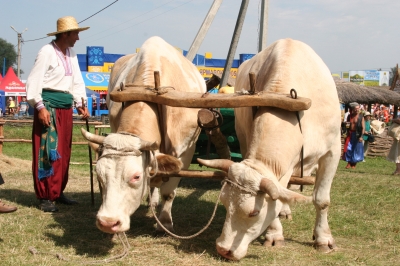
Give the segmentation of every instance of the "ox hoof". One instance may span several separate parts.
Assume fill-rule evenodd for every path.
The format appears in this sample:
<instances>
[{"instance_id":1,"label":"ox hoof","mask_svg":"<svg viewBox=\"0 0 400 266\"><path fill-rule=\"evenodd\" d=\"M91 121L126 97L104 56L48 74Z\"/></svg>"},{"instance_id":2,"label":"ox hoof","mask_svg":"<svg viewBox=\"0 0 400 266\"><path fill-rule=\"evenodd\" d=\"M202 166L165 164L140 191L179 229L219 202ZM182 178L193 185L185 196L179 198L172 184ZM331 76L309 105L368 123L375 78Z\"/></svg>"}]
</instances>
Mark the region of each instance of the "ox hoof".
<instances>
[{"instance_id":1,"label":"ox hoof","mask_svg":"<svg viewBox=\"0 0 400 266\"><path fill-rule=\"evenodd\" d=\"M163 230L156 230L154 234L154 237L165 237L169 236L169 234ZM173 229L168 229L171 233L175 233Z\"/></svg>"},{"instance_id":2,"label":"ox hoof","mask_svg":"<svg viewBox=\"0 0 400 266\"><path fill-rule=\"evenodd\" d=\"M337 249L337 246L334 244L330 245L323 244L319 245L314 245L316 249L319 253L328 253L332 252Z\"/></svg>"},{"instance_id":3,"label":"ox hoof","mask_svg":"<svg viewBox=\"0 0 400 266\"><path fill-rule=\"evenodd\" d=\"M154 233L154 237L165 237L169 235L164 231L160 231L156 230Z\"/></svg>"},{"instance_id":4,"label":"ox hoof","mask_svg":"<svg viewBox=\"0 0 400 266\"><path fill-rule=\"evenodd\" d=\"M292 216L291 213L287 213L286 211L281 211L278 216L279 216L280 219L283 219L292 220Z\"/></svg>"},{"instance_id":5,"label":"ox hoof","mask_svg":"<svg viewBox=\"0 0 400 266\"><path fill-rule=\"evenodd\" d=\"M271 246L277 247L281 247L285 246L285 241L283 240L277 240L269 241L271 240L266 240L263 245L265 247L273 247Z\"/></svg>"}]
</instances>

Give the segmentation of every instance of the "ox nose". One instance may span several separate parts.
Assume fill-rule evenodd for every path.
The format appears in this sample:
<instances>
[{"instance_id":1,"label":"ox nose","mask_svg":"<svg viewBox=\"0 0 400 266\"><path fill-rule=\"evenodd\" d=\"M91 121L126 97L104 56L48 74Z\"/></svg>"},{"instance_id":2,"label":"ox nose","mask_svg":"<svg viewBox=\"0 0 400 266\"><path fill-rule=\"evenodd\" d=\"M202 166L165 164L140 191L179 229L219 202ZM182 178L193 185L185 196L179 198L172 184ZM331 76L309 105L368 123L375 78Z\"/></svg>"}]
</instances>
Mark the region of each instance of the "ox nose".
<instances>
[{"instance_id":1,"label":"ox nose","mask_svg":"<svg viewBox=\"0 0 400 266\"><path fill-rule=\"evenodd\" d=\"M110 218L104 217L100 217L98 218L97 219L97 224L100 230L101 230L108 233L117 233L121 225L121 221Z\"/></svg>"},{"instance_id":2,"label":"ox nose","mask_svg":"<svg viewBox=\"0 0 400 266\"><path fill-rule=\"evenodd\" d=\"M223 257L230 260L237 260L232 256L232 252L228 249L226 249L222 247L217 244L216 247L218 253Z\"/></svg>"}]
</instances>

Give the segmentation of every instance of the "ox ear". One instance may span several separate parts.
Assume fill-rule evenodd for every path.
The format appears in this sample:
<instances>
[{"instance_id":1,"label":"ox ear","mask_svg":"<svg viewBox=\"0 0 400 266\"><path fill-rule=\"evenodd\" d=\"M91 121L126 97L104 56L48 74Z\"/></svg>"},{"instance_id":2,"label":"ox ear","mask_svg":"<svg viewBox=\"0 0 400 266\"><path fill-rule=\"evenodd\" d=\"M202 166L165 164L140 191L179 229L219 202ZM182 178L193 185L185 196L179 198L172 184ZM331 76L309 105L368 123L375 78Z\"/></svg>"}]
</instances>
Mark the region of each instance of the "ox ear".
<instances>
[{"instance_id":1,"label":"ox ear","mask_svg":"<svg viewBox=\"0 0 400 266\"><path fill-rule=\"evenodd\" d=\"M285 188L278 182L277 181L275 182L265 177L261 179L260 186L260 191L267 193L271 198L271 199L276 200L278 199L283 202L289 204L301 202L308 203L312 201L312 197L308 197Z\"/></svg>"},{"instance_id":2,"label":"ox ear","mask_svg":"<svg viewBox=\"0 0 400 266\"><path fill-rule=\"evenodd\" d=\"M158 143L156 142L158 141L152 142L151 142L144 140L140 139L141 143L140 141L140 148L138 149L143 150L157 150L159 147Z\"/></svg>"},{"instance_id":3,"label":"ox ear","mask_svg":"<svg viewBox=\"0 0 400 266\"><path fill-rule=\"evenodd\" d=\"M158 171L161 173L176 173L180 171L182 169L183 165L183 164L180 160L173 156L164 154L158 154L156 157L156 158L158 165Z\"/></svg>"},{"instance_id":4,"label":"ox ear","mask_svg":"<svg viewBox=\"0 0 400 266\"><path fill-rule=\"evenodd\" d=\"M229 168L234 162L230 160L226 159L221 159L207 160L199 158L197 158L197 160L199 163L199 164L212 168L218 169L228 173L229 169Z\"/></svg>"},{"instance_id":5,"label":"ox ear","mask_svg":"<svg viewBox=\"0 0 400 266\"><path fill-rule=\"evenodd\" d=\"M312 197L310 196L305 196L301 194L285 188L281 186L281 188L279 192L279 200L280 200L285 203L291 204L298 203L311 203L312 201Z\"/></svg>"}]
</instances>

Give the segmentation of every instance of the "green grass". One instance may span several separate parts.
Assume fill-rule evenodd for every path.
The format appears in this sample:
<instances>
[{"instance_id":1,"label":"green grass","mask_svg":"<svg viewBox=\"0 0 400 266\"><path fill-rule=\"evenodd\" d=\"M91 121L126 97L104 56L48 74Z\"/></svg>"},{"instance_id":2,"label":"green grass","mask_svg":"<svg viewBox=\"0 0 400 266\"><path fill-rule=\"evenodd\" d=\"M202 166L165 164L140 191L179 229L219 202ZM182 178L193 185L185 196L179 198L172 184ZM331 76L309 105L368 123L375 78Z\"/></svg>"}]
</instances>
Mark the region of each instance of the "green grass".
<instances>
[{"instance_id":1,"label":"green grass","mask_svg":"<svg viewBox=\"0 0 400 266\"><path fill-rule=\"evenodd\" d=\"M262 236L251 243L246 257L240 261L240 265L399 265L400 237L399 212L400 177L391 175L395 168L394 164L381 157L373 158L368 156L365 163L359 163L356 169L345 169L345 162L340 161L331 192L331 205L329 211L329 224L339 249L329 254L321 254L312 249L312 236L315 214L313 204L300 204L292 207L293 220L282 220L286 242L286 247L265 249L262 245ZM121 243L98 230L95 225L95 216L100 204L99 188L95 185L95 206L91 208L90 199L89 165L71 165L70 180L66 190L66 195L78 200L81 204L75 207L59 205L60 212L55 214L47 214L37 209L37 203L33 189L30 168L30 144L22 144L4 143L3 152L6 156L0 157L0 170L6 183L0 187L0 198L6 202L18 206L18 212L0 215L0 255L1 265L77 265L77 261L63 262L48 254L31 255L28 250L29 246L33 246L42 252L59 253L66 258L83 262L95 259L105 259L120 253L122 249ZM180 240L169 237L159 238L153 237L155 221L150 215L144 200L137 212L131 218L131 229L126 233L131 247L129 255L122 260L110 263L109 265L229 265L237 263L227 262L218 255L215 249L215 240L220 235L225 218L225 207L219 205L214 221L204 233L192 240ZM173 214L176 234L189 235L201 229L209 219L221 186L220 182L195 179L183 179L179 186L173 208ZM74 145L73 149L72 162L88 163L87 145ZM30 134L29 129L12 128L6 126L4 134L7 138L26 138L25 134ZM75 141L82 141L78 125L74 131ZM305 187L304 194L311 195L312 187Z\"/></svg>"}]
</instances>

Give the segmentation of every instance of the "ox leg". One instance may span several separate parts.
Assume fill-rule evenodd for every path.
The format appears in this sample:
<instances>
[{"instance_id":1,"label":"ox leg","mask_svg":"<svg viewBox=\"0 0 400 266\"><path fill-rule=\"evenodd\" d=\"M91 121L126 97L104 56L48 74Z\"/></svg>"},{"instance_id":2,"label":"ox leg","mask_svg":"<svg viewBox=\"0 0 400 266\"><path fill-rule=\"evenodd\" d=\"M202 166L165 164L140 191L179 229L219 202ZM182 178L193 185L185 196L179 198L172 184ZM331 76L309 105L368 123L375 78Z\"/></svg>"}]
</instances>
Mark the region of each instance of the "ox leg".
<instances>
[{"instance_id":1,"label":"ox leg","mask_svg":"<svg viewBox=\"0 0 400 266\"><path fill-rule=\"evenodd\" d=\"M169 231L174 232L172 216L171 212L173 201L176 195L176 189L180 181L180 178L169 178L169 181L162 184L160 188L161 200L160 212L159 219L162 225ZM180 158L183 164L183 169L188 169L190 165L192 157L194 153L195 147L195 143L182 152L183 153L178 152L179 156L177 157ZM156 235L165 235L165 230L157 223Z\"/></svg>"},{"instance_id":2,"label":"ox leg","mask_svg":"<svg viewBox=\"0 0 400 266\"><path fill-rule=\"evenodd\" d=\"M148 196L147 201L147 202L149 206L149 210L147 216L152 217L153 217L153 215L150 208L154 208L156 209L159 203L159 189L156 187L152 187L150 190L151 195L150 199Z\"/></svg>"},{"instance_id":3,"label":"ox leg","mask_svg":"<svg viewBox=\"0 0 400 266\"><path fill-rule=\"evenodd\" d=\"M282 206L282 208L280 212L279 213L279 217L285 219L292 220L292 215L290 207L287 203L283 203Z\"/></svg>"},{"instance_id":4,"label":"ox leg","mask_svg":"<svg viewBox=\"0 0 400 266\"><path fill-rule=\"evenodd\" d=\"M265 238L266 239L263 245L266 247L277 246L275 247L283 246L285 245L284 241L283 232L283 228L281 223L278 217L276 217L268 227L266 231Z\"/></svg>"},{"instance_id":5,"label":"ox leg","mask_svg":"<svg viewBox=\"0 0 400 266\"><path fill-rule=\"evenodd\" d=\"M175 190L178 185L180 178L170 178L168 182L162 184L160 191L161 197L160 214L158 218L163 226L168 230L172 232L174 232L173 225L172 216L171 212L173 201L176 195L176 194ZM164 229L158 224L157 223L156 234L157 235L164 235L165 233Z\"/></svg>"},{"instance_id":6,"label":"ox leg","mask_svg":"<svg viewBox=\"0 0 400 266\"><path fill-rule=\"evenodd\" d=\"M336 248L335 242L333 238L329 227L328 220L328 211L330 203L330 190L334 175L336 171L338 158L337 159L334 157L339 157L341 153L338 153L338 156L334 156L330 153L329 153L322 158L321 158L319 162L319 166L316 175L316 183L314 187L313 196L313 203L315 207L316 211L316 218L315 225L313 233L313 237L315 241L314 246L317 250L326 253L331 251Z\"/></svg>"}]
</instances>

